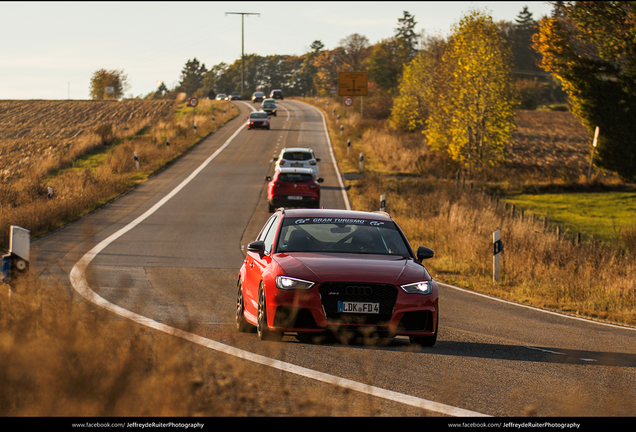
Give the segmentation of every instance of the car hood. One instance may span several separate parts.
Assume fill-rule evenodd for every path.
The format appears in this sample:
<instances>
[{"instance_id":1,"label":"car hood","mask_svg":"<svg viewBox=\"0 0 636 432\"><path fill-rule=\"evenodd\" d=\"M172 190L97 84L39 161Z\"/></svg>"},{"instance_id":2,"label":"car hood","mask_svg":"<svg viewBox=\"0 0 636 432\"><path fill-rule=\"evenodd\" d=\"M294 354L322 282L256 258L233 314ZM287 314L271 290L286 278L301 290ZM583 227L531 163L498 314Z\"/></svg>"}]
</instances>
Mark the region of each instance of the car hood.
<instances>
[{"instance_id":1,"label":"car hood","mask_svg":"<svg viewBox=\"0 0 636 432\"><path fill-rule=\"evenodd\" d=\"M344 281L374 283L382 283L398 285L425 280L431 280L430 276L424 267L413 259L399 256L355 254L329 253L304 253L285 253L275 254L274 258L285 273L289 276L321 283L331 281Z\"/></svg>"}]
</instances>

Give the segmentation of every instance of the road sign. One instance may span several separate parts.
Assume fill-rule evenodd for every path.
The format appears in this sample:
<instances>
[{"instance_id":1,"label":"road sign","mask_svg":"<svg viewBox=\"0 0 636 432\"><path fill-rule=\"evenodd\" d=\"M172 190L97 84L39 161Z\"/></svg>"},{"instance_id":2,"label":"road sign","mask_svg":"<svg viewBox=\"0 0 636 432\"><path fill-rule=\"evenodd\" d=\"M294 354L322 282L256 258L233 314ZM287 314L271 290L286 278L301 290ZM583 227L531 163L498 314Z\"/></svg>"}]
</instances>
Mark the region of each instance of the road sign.
<instances>
[{"instance_id":1,"label":"road sign","mask_svg":"<svg viewBox=\"0 0 636 432\"><path fill-rule=\"evenodd\" d=\"M350 107L353 105L353 98L352 98L348 96L344 98L343 102L345 106Z\"/></svg>"},{"instance_id":2,"label":"road sign","mask_svg":"<svg viewBox=\"0 0 636 432\"><path fill-rule=\"evenodd\" d=\"M195 97L191 97L188 102L189 106L194 107L196 107L198 104L198 99Z\"/></svg>"},{"instance_id":3,"label":"road sign","mask_svg":"<svg viewBox=\"0 0 636 432\"><path fill-rule=\"evenodd\" d=\"M334 85L332 85L331 90L331 94L335 94L336 92L336 86Z\"/></svg>"},{"instance_id":4,"label":"road sign","mask_svg":"<svg viewBox=\"0 0 636 432\"><path fill-rule=\"evenodd\" d=\"M341 72L339 75L339 96L367 96L367 72Z\"/></svg>"}]
</instances>

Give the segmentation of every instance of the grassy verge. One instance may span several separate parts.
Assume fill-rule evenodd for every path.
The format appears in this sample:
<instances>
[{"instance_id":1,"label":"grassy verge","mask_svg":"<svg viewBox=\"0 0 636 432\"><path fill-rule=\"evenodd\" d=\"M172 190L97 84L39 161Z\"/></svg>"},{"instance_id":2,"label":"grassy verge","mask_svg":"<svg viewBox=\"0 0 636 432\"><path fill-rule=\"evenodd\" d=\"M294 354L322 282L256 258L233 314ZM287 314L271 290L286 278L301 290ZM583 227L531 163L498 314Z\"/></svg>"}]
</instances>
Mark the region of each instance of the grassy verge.
<instances>
[{"instance_id":1,"label":"grassy verge","mask_svg":"<svg viewBox=\"0 0 636 432\"><path fill-rule=\"evenodd\" d=\"M482 191L481 187L451 181L438 174L440 168L449 162L427 152L421 138L392 131L380 123L351 116L352 128L345 128L341 137L339 125L332 111L333 101L326 110L326 100L318 100L316 105L325 113L341 172L359 174L358 157L361 151L366 155L363 176L350 176L347 182L352 208L362 210L379 210L381 194L386 196L387 209L405 231L413 246L426 245L435 249L436 258L427 262L427 267L438 280L525 304L636 326L636 263L634 249L627 249L615 243L603 243L590 239L580 244L565 236L557 237L550 225L547 229L539 219L512 214L496 199ZM495 284L492 279L492 233L499 229L504 243L501 282ZM633 199L633 194L610 193L607 197L620 203ZM577 195L571 195L569 203L585 213ZM414 139L420 148L400 162L401 154L414 147ZM347 155L347 143L350 138L356 151ZM606 195L600 194L595 197L600 201ZM627 208L624 215L627 219L631 211ZM554 222L555 211L551 211L550 218ZM336 103L336 113L343 112ZM623 232L635 232L628 227ZM614 217L622 213L615 210Z\"/></svg>"},{"instance_id":2,"label":"grassy verge","mask_svg":"<svg viewBox=\"0 0 636 432\"><path fill-rule=\"evenodd\" d=\"M574 234L579 233L588 238L592 236L607 243L621 244L628 249L632 247L628 238L624 238L630 226L634 225L636 221L636 192L619 192L610 191L606 192L570 193L524 194L505 196L505 201L521 209L526 209L528 213L548 217L549 220Z\"/></svg>"}]
</instances>

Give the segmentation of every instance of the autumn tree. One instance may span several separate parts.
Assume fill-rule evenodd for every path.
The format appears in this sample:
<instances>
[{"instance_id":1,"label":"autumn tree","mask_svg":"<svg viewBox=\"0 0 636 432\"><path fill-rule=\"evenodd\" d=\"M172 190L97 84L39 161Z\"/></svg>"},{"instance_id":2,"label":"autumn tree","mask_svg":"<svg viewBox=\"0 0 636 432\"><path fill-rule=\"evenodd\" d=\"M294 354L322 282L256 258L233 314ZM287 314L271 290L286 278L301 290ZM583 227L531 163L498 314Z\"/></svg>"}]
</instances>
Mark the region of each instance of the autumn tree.
<instances>
[{"instance_id":1,"label":"autumn tree","mask_svg":"<svg viewBox=\"0 0 636 432\"><path fill-rule=\"evenodd\" d=\"M429 38L425 46L410 63L405 66L399 84L399 93L394 99L390 120L392 127L400 130L411 132L424 129L430 113L430 106L431 94L433 85L441 71L441 62L446 43L442 38Z\"/></svg>"},{"instance_id":2,"label":"autumn tree","mask_svg":"<svg viewBox=\"0 0 636 432\"><path fill-rule=\"evenodd\" d=\"M534 38L534 46L542 56L541 64L544 69L556 75L569 95L573 113L578 116L591 135L597 126L600 130L595 165L617 173L622 180L636 181L636 143L634 139L633 126L636 122L636 25L636 2L608 2L555 2L552 16L542 19L539 24L540 30Z\"/></svg>"},{"instance_id":3,"label":"autumn tree","mask_svg":"<svg viewBox=\"0 0 636 432\"><path fill-rule=\"evenodd\" d=\"M454 25L448 46L442 58L441 71L431 90L431 95L429 100L431 113L426 132L429 144L434 150L447 152L452 159L466 165L470 171L472 166L482 167L503 162L505 145L514 130L514 119L516 106L511 68L511 53L502 35L490 16L478 11L471 11L461 18L458 24Z\"/></svg>"},{"instance_id":4,"label":"autumn tree","mask_svg":"<svg viewBox=\"0 0 636 432\"><path fill-rule=\"evenodd\" d=\"M94 73L91 79L89 91L92 100L102 100L106 98L112 98L116 100L122 98L129 87L127 81L128 77L124 73L123 69L116 69L112 70L100 69ZM107 96L106 89L111 87L113 90L112 96Z\"/></svg>"},{"instance_id":5,"label":"autumn tree","mask_svg":"<svg viewBox=\"0 0 636 432\"><path fill-rule=\"evenodd\" d=\"M342 49L342 59L341 72L365 71L363 65L370 52L370 44L368 38L365 36L355 33L340 40L339 45Z\"/></svg>"},{"instance_id":6,"label":"autumn tree","mask_svg":"<svg viewBox=\"0 0 636 432\"><path fill-rule=\"evenodd\" d=\"M185 92L189 96L194 95L198 89L203 88L203 80L207 70L204 64L201 64L195 57L193 60L188 60L182 70L179 85L180 91Z\"/></svg>"},{"instance_id":7,"label":"autumn tree","mask_svg":"<svg viewBox=\"0 0 636 432\"><path fill-rule=\"evenodd\" d=\"M403 71L404 65L410 61L410 49L406 41L400 38L392 37L394 38L385 39L377 43L373 46L372 51L366 61L366 68L368 72L368 80L377 84L380 89L390 93L394 92L398 87L400 77Z\"/></svg>"}]
</instances>

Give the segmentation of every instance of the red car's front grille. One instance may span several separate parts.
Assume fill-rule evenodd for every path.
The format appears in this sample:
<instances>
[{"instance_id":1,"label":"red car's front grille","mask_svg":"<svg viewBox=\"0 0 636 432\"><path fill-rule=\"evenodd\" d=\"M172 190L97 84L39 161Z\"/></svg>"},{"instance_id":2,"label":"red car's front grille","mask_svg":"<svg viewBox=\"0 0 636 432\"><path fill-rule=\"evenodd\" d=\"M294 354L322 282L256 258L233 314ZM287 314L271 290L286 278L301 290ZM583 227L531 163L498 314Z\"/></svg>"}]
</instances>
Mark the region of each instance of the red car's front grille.
<instances>
[{"instance_id":1,"label":"red car's front grille","mask_svg":"<svg viewBox=\"0 0 636 432\"><path fill-rule=\"evenodd\" d=\"M321 299L326 315L327 321L331 322L347 324L386 324L390 321L396 302L398 293L395 286L388 284L360 283L341 282L322 283L319 288ZM338 311L338 306L339 302L358 302L377 303L379 306L379 313L365 314L342 313Z\"/></svg>"}]
</instances>

